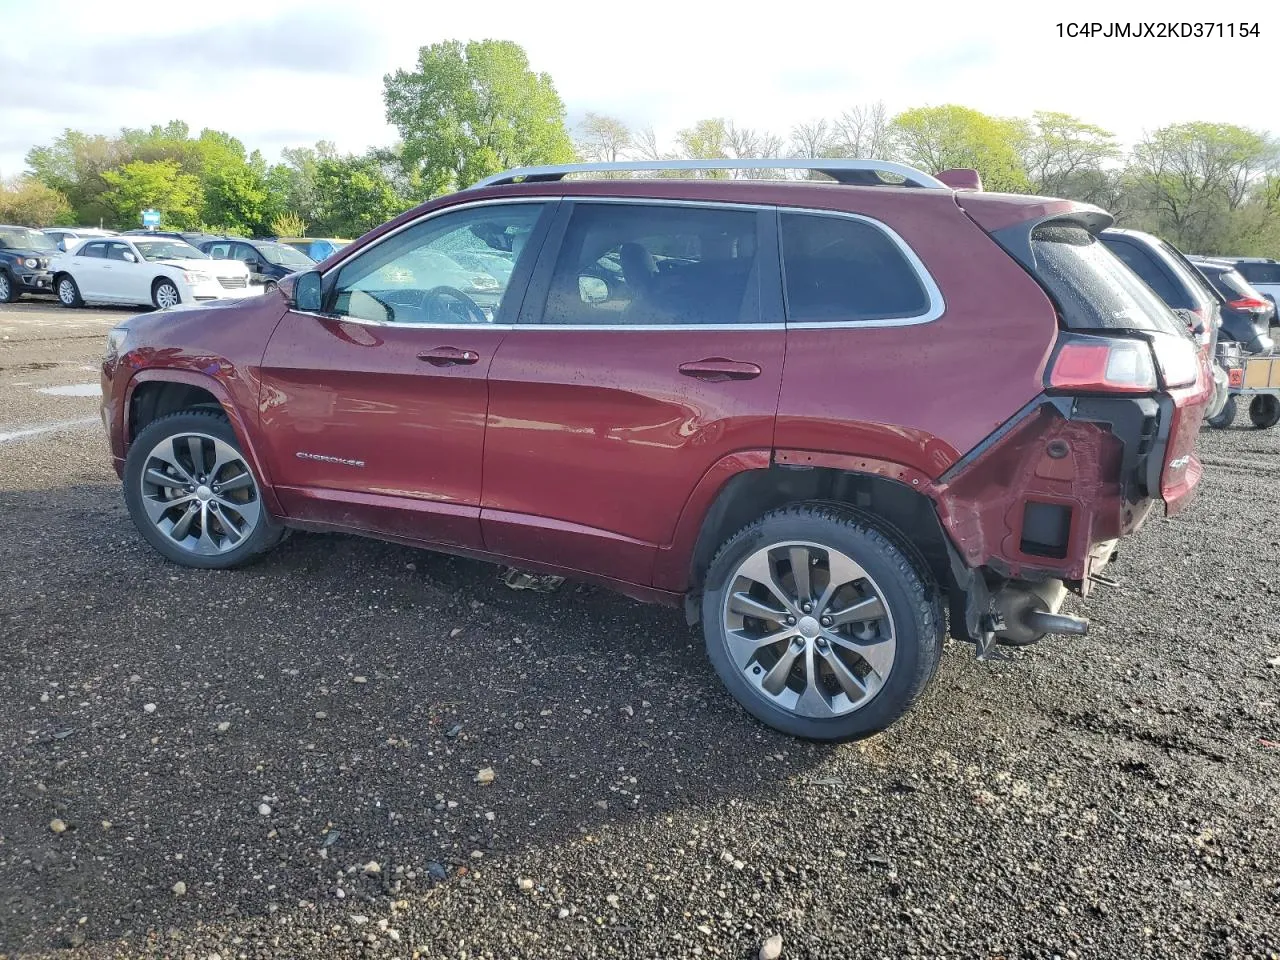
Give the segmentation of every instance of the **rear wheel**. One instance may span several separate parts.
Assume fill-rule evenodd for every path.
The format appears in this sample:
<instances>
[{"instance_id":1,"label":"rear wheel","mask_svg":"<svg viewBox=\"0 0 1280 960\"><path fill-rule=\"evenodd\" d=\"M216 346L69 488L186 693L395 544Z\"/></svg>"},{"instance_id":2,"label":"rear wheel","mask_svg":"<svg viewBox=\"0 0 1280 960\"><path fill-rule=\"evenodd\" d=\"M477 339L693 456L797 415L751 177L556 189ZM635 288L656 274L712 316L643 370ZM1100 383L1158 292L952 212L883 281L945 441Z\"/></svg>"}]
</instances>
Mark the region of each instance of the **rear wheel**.
<instances>
[{"instance_id":1,"label":"rear wheel","mask_svg":"<svg viewBox=\"0 0 1280 960\"><path fill-rule=\"evenodd\" d=\"M869 736L889 726L917 702L937 667L941 652L943 621L937 586L909 548L901 546L858 512L837 505L801 504L769 513L727 541L709 567L702 602L702 622L709 659L731 694L756 718L783 732L815 740L836 741Z\"/></svg>"},{"instance_id":2,"label":"rear wheel","mask_svg":"<svg viewBox=\"0 0 1280 960\"><path fill-rule=\"evenodd\" d=\"M0 303L8 303L17 299L17 292L16 285L7 272L0 270Z\"/></svg>"},{"instance_id":3,"label":"rear wheel","mask_svg":"<svg viewBox=\"0 0 1280 960\"><path fill-rule=\"evenodd\" d=\"M1268 429L1280 422L1280 397L1274 394L1257 394L1250 404L1249 413L1250 419L1254 426L1260 429Z\"/></svg>"},{"instance_id":4,"label":"rear wheel","mask_svg":"<svg viewBox=\"0 0 1280 960\"><path fill-rule=\"evenodd\" d=\"M57 279L56 290L59 301L64 307L78 307L83 305L83 300L74 279L69 274L63 274Z\"/></svg>"},{"instance_id":5,"label":"rear wheel","mask_svg":"<svg viewBox=\"0 0 1280 960\"><path fill-rule=\"evenodd\" d=\"M191 567L218 569L241 566L280 542L284 529L270 516L262 500L261 489L228 421L218 411L198 410L173 414L153 422L135 437L126 460L124 482L126 502L135 525L149 543L170 560Z\"/></svg>"},{"instance_id":6,"label":"rear wheel","mask_svg":"<svg viewBox=\"0 0 1280 960\"><path fill-rule=\"evenodd\" d=\"M1221 411L1215 416L1207 419L1207 423L1212 427L1216 429L1225 429L1231 426L1234 421L1237 414L1237 404L1236 397L1233 395L1228 397Z\"/></svg>"}]
</instances>

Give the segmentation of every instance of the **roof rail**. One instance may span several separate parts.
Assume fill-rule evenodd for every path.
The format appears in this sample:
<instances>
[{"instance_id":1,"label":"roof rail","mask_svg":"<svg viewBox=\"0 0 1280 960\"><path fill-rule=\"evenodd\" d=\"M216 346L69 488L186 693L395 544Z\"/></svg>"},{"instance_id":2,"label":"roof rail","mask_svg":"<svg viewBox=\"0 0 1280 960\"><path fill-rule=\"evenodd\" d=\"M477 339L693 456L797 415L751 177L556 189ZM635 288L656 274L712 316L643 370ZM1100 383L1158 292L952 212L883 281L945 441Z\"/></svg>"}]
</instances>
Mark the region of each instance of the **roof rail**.
<instances>
[{"instance_id":1,"label":"roof rail","mask_svg":"<svg viewBox=\"0 0 1280 960\"><path fill-rule=\"evenodd\" d=\"M556 182L571 174L588 173L714 170L808 170L824 174L843 185L898 185L936 189L950 189L943 181L920 170L895 162L870 159L759 158L724 158L718 159L600 162L537 166L515 168L486 178L472 185L471 189L517 182ZM883 178L883 174L902 179L901 184Z\"/></svg>"}]
</instances>

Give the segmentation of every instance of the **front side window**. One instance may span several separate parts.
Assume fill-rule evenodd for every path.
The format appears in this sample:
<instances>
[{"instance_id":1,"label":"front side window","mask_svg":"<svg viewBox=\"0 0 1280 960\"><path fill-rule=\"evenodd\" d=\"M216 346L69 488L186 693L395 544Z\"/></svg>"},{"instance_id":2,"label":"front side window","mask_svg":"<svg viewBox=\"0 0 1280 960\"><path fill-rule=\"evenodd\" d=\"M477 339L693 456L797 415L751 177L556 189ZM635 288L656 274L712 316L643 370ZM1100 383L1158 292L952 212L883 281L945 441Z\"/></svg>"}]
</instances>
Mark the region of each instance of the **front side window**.
<instances>
[{"instance_id":1,"label":"front side window","mask_svg":"<svg viewBox=\"0 0 1280 960\"><path fill-rule=\"evenodd\" d=\"M107 245L107 259L119 261L126 261L133 262L135 258L132 252L127 245L123 243L115 242Z\"/></svg>"},{"instance_id":2,"label":"front side window","mask_svg":"<svg viewBox=\"0 0 1280 960\"><path fill-rule=\"evenodd\" d=\"M848 217L813 214L783 213L781 217L782 252L788 323L816 323L909 320L928 316L931 306L929 294L915 268L899 246L883 230L869 222Z\"/></svg>"},{"instance_id":3,"label":"front side window","mask_svg":"<svg viewBox=\"0 0 1280 960\"><path fill-rule=\"evenodd\" d=\"M569 325L692 325L752 323L759 320L758 213L754 211L672 205L580 203L575 206L554 268L542 323Z\"/></svg>"},{"instance_id":4,"label":"front side window","mask_svg":"<svg viewBox=\"0 0 1280 960\"><path fill-rule=\"evenodd\" d=\"M429 218L380 242L341 267L331 297L331 313L372 322L457 325L505 322L504 299L514 270L544 208L544 203L512 203L499 205L484 205Z\"/></svg>"},{"instance_id":5,"label":"front side window","mask_svg":"<svg viewBox=\"0 0 1280 960\"><path fill-rule=\"evenodd\" d=\"M206 253L213 259L218 260L225 260L231 258L232 243L228 242L220 242L207 245Z\"/></svg>"},{"instance_id":6,"label":"front side window","mask_svg":"<svg viewBox=\"0 0 1280 960\"><path fill-rule=\"evenodd\" d=\"M101 242L87 243L78 251L77 256L95 258L105 258L106 254L106 244Z\"/></svg>"}]
</instances>

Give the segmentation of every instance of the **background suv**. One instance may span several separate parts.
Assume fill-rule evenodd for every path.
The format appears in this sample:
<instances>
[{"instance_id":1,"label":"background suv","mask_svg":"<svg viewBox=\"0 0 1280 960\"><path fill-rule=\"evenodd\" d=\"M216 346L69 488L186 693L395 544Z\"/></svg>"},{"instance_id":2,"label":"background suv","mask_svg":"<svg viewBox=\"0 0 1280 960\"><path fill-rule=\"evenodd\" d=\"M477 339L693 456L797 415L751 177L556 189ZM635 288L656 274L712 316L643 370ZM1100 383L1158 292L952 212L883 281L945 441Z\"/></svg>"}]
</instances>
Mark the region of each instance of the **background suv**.
<instances>
[{"instance_id":1,"label":"background suv","mask_svg":"<svg viewBox=\"0 0 1280 960\"><path fill-rule=\"evenodd\" d=\"M1221 296L1222 336L1241 344L1244 351L1251 354L1266 354L1272 352L1274 345L1269 332L1276 310L1275 305L1247 282L1232 263L1205 258L1190 258L1191 262Z\"/></svg>"},{"instance_id":2,"label":"background suv","mask_svg":"<svg viewBox=\"0 0 1280 960\"><path fill-rule=\"evenodd\" d=\"M1030 643L1051 632L1083 633L1085 621L1057 612L1067 589L1087 594L1121 538L1137 529L1158 500L1172 513L1186 506L1202 474L1193 448L1212 390L1206 366L1184 324L1096 239L1112 218L1082 203L957 190L920 171L878 161L739 160L520 169L412 210L350 245L319 269L282 280L281 296L133 318L111 332L103 370L103 416L128 507L141 535L166 557L194 567L243 565L277 543L285 529L347 531L602 583L637 598L683 606L691 623L701 621L709 658L730 692L758 719L794 735L831 740L867 735L890 724L920 697L938 665L945 626L989 657L995 642ZM670 168L814 168L835 181L563 179L567 173Z\"/></svg>"},{"instance_id":3,"label":"background suv","mask_svg":"<svg viewBox=\"0 0 1280 960\"><path fill-rule=\"evenodd\" d=\"M1280 304L1280 262L1271 258L1216 257L1212 259L1232 264L1246 281L1274 305ZM1280 312L1272 317L1272 323L1280 323Z\"/></svg>"},{"instance_id":4,"label":"background suv","mask_svg":"<svg viewBox=\"0 0 1280 960\"><path fill-rule=\"evenodd\" d=\"M238 238L224 238L203 242L199 248L215 260L233 260L243 263L249 271L251 283L262 288L264 293L269 293L277 287L278 281L289 274L314 267L316 261L289 245L269 241Z\"/></svg>"},{"instance_id":5,"label":"background suv","mask_svg":"<svg viewBox=\"0 0 1280 960\"><path fill-rule=\"evenodd\" d=\"M12 302L25 293L49 293L52 288L52 279L48 269L50 260L58 251L52 240L38 231L20 226L0 225L0 303Z\"/></svg>"}]
</instances>

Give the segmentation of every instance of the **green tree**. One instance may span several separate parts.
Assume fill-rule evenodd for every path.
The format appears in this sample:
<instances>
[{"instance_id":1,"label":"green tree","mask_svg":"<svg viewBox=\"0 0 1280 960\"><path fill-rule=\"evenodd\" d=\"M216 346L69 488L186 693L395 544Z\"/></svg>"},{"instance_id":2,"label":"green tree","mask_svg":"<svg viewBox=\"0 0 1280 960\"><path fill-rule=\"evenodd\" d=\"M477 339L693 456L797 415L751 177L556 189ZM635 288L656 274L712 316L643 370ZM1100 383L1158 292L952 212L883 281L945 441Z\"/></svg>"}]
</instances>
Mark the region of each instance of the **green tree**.
<instances>
[{"instance_id":1,"label":"green tree","mask_svg":"<svg viewBox=\"0 0 1280 960\"><path fill-rule=\"evenodd\" d=\"M630 130L621 119L589 111L578 125L575 146L580 157L587 162L616 162L624 159L626 154L632 147L634 138Z\"/></svg>"},{"instance_id":2,"label":"green tree","mask_svg":"<svg viewBox=\"0 0 1280 960\"><path fill-rule=\"evenodd\" d=\"M1109 193L1106 166L1122 157L1122 152L1113 133L1065 113L1040 111L1033 115L1024 146L1023 161L1028 173L1029 188L1033 193L1097 203Z\"/></svg>"},{"instance_id":3,"label":"green tree","mask_svg":"<svg viewBox=\"0 0 1280 960\"><path fill-rule=\"evenodd\" d=\"M510 167L570 161L574 150L564 124L564 106L548 74L532 72L522 47L510 41L484 40L463 44L454 40L420 48L416 70L399 70L383 77L387 120L400 131L405 161L419 170L423 190L432 195L451 189L465 187L486 176Z\"/></svg>"},{"instance_id":4,"label":"green tree","mask_svg":"<svg viewBox=\"0 0 1280 960\"><path fill-rule=\"evenodd\" d=\"M897 155L905 162L934 173L956 167L977 169L987 190L1024 193L1028 187L1028 177L1022 158L1029 132L1025 121L990 116L962 105L911 108L895 116L890 123Z\"/></svg>"},{"instance_id":5,"label":"green tree","mask_svg":"<svg viewBox=\"0 0 1280 960\"><path fill-rule=\"evenodd\" d=\"M119 139L67 129L48 146L35 147L27 154L26 162L36 180L64 196L72 207L74 221L87 227L113 216L113 210L101 199L108 186L102 175L107 171L117 168L131 159L130 148Z\"/></svg>"},{"instance_id":6,"label":"green tree","mask_svg":"<svg viewBox=\"0 0 1280 960\"><path fill-rule=\"evenodd\" d=\"M25 176L6 181L0 181L0 222L31 227L45 227L53 225L70 225L73 221L72 209L65 196L33 177Z\"/></svg>"},{"instance_id":7,"label":"green tree","mask_svg":"<svg viewBox=\"0 0 1280 960\"><path fill-rule=\"evenodd\" d=\"M269 218L267 181L247 164L238 163L212 169L204 179L202 217L203 223L250 234L265 226Z\"/></svg>"},{"instance_id":8,"label":"green tree","mask_svg":"<svg viewBox=\"0 0 1280 960\"><path fill-rule=\"evenodd\" d=\"M102 176L108 187L101 200L113 211L112 225L122 227L138 226L142 209L153 208L161 211L163 224L169 228L190 229L200 225L204 199L200 182L196 177L182 172L178 164L171 160L133 161L116 170L105 171Z\"/></svg>"},{"instance_id":9,"label":"green tree","mask_svg":"<svg viewBox=\"0 0 1280 960\"><path fill-rule=\"evenodd\" d=\"M320 200L319 217L312 227L312 234L321 236L356 237L400 213L409 206L409 202L399 196L383 172L376 158L367 155L327 158L318 162L316 172L316 187Z\"/></svg>"},{"instance_id":10,"label":"green tree","mask_svg":"<svg viewBox=\"0 0 1280 960\"><path fill-rule=\"evenodd\" d=\"M1162 127L1148 134L1134 149L1131 170L1134 184L1143 203L1149 208L1154 228L1182 248L1200 252L1229 246L1250 218L1242 209L1258 196L1259 189L1265 190L1267 175L1277 170L1277 142L1264 133L1231 124L1192 122Z\"/></svg>"}]
</instances>

